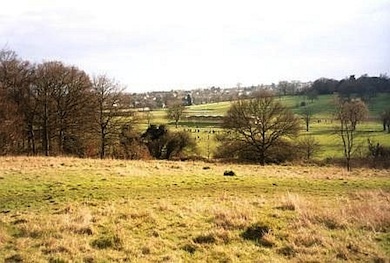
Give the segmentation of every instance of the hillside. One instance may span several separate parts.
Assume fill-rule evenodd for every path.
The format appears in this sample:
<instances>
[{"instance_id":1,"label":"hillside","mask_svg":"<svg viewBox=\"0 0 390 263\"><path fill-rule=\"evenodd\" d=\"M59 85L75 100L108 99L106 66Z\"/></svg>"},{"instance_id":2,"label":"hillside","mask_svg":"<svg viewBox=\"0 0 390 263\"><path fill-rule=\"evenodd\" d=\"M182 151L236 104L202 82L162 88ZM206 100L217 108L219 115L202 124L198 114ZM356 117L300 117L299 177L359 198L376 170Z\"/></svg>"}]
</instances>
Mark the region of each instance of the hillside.
<instances>
[{"instance_id":1,"label":"hillside","mask_svg":"<svg viewBox=\"0 0 390 263\"><path fill-rule=\"evenodd\" d=\"M322 149L317 157L323 159L330 157L334 157L338 158L343 156L340 138L333 132L336 124L333 120L334 98L332 95L319 95L317 100L311 102L307 100L305 96L283 96L276 98L279 100L296 114L300 115L304 107L300 106L303 101L311 109L312 114L309 133L304 130L304 122L302 119L302 128L301 135L313 135L320 144ZM226 113L232 102L219 102L206 104L187 106L185 112L179 123L179 128L190 131L198 144L199 149L201 156L211 156L217 145L214 139L216 134L221 131L220 125L222 116ZM373 98L368 105L369 113L369 117L367 121L359 125L360 134L357 143L360 147L360 151L365 152L368 137L369 138L384 145L390 146L390 142L389 135L385 132L379 119L380 112L389 107L390 93L383 93ZM157 124L167 124L174 130L173 122L167 119L165 110L155 110L147 113L151 115L150 123ZM145 129L148 124L145 119L146 113L140 114L145 118L141 124L141 129Z\"/></svg>"},{"instance_id":2,"label":"hillside","mask_svg":"<svg viewBox=\"0 0 390 263\"><path fill-rule=\"evenodd\" d=\"M299 114L302 110L301 102L305 102L308 107L310 107L313 113L314 117L326 117L331 118L333 113L334 105L334 95L319 95L317 100L311 102L307 100L306 96L301 96L297 95L295 96L282 96L278 98L284 105L291 109L294 113ZM221 102L217 103L213 103L189 106L186 111L186 115L224 115L230 106L231 102ZM370 117L374 118L378 118L379 114L385 109L389 107L390 97L390 93L383 93L375 97L368 103L369 113Z\"/></svg>"}]
</instances>

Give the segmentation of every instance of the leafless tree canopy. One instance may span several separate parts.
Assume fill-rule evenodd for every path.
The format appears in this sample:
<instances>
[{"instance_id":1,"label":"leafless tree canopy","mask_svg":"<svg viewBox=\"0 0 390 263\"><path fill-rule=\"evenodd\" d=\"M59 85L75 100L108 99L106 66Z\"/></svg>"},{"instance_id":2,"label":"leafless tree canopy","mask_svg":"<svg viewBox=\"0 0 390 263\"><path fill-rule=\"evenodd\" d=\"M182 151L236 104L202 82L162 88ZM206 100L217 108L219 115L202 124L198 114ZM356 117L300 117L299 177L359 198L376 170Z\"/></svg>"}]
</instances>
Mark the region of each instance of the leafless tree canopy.
<instances>
[{"instance_id":1,"label":"leafless tree canopy","mask_svg":"<svg viewBox=\"0 0 390 263\"><path fill-rule=\"evenodd\" d=\"M174 120L176 128L178 127L178 123L181 118L183 115L185 108L182 104L181 102L176 102L168 107L168 111L167 113L169 118Z\"/></svg>"},{"instance_id":2,"label":"leafless tree canopy","mask_svg":"<svg viewBox=\"0 0 390 263\"><path fill-rule=\"evenodd\" d=\"M368 113L368 110L364 102L357 100L351 101L338 101L337 108L336 117L339 122L339 125L336 130L340 137L342 141L343 145L344 157L345 157L347 170L350 171L351 169L351 159L353 151L355 147L355 138L357 134L356 129L357 124L365 119Z\"/></svg>"},{"instance_id":3,"label":"leafless tree canopy","mask_svg":"<svg viewBox=\"0 0 390 263\"><path fill-rule=\"evenodd\" d=\"M271 93L262 93L259 97L249 100L240 100L234 103L229 110L224 120L224 127L232 131L235 135L235 140L240 141L254 148L259 158L260 164L264 165L270 148L278 144L282 139L295 137L299 131L299 119L293 115L291 111L286 108L279 102L275 100Z\"/></svg>"},{"instance_id":4,"label":"leafless tree canopy","mask_svg":"<svg viewBox=\"0 0 390 263\"><path fill-rule=\"evenodd\" d=\"M19 59L15 52L7 50L0 50L0 148L3 154L16 154L16 153L53 155L66 154L81 156L85 155L86 151L95 147L94 143L104 136L98 136L104 133L105 141L111 132L110 127L114 124L113 118L120 110L121 91L118 85L104 76L91 80L85 72L73 66L69 66L57 61L49 61L38 64L32 64L27 61ZM106 148L107 141L102 142Z\"/></svg>"}]
</instances>

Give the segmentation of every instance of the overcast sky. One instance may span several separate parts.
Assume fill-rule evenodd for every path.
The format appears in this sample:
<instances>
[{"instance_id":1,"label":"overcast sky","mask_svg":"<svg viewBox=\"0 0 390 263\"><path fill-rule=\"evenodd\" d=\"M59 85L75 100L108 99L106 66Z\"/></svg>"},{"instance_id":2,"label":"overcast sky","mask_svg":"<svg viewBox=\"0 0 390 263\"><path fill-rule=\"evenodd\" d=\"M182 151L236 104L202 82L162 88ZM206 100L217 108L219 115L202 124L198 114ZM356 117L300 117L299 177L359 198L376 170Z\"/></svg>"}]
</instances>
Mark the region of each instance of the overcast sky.
<instances>
[{"instance_id":1,"label":"overcast sky","mask_svg":"<svg viewBox=\"0 0 390 263\"><path fill-rule=\"evenodd\" d=\"M390 0L293 0L252 0L143 0L135 1L115 0L107 1L93 0L13 0L2 3L0 10L0 47L15 50L21 58L35 62L59 60L69 65L74 65L90 74L106 74L126 86L130 92L161 90L203 88L213 86L232 87L239 83L246 85L268 84L284 80L310 81L322 77L341 79L352 74L376 76L382 73L390 74Z\"/></svg>"}]
</instances>

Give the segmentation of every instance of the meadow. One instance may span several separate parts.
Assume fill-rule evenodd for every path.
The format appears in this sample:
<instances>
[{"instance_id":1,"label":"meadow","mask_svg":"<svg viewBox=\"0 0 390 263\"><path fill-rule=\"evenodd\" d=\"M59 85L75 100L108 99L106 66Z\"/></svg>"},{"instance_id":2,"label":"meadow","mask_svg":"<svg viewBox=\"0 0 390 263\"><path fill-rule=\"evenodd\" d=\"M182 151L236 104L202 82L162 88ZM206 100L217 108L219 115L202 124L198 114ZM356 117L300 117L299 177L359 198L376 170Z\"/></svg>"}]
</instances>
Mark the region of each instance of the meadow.
<instances>
[{"instance_id":1,"label":"meadow","mask_svg":"<svg viewBox=\"0 0 390 263\"><path fill-rule=\"evenodd\" d=\"M309 132L306 132L303 118L300 136L311 135L319 142L321 150L314 158L322 160L328 158L343 158L343 150L340 137L334 132L337 122L333 116L335 107L334 104L335 97L332 95L320 95L317 100L312 102L307 100L305 96L295 96L286 96L276 97L282 104L289 108L292 112L298 116L302 113L303 109L300 103L304 102L310 108L312 113ZM178 129L190 131L197 143L200 156L211 158L218 144L215 140L215 134L222 132L220 121L213 121L212 118L206 119L200 118L197 120L190 117L196 116L222 116L226 113L232 102L220 102L207 104L195 105L187 107L179 123ZM383 127L380 119L380 113L387 108L390 100L390 94L379 94L368 103L369 115L366 121L358 124L358 137L356 138L357 146L354 155L360 157L367 154L367 139L377 142L390 147L390 134L383 131ZM174 122L166 118L166 111L161 109L145 113L140 113L140 126L141 130L145 130L148 126L148 122L152 124L166 124L173 130L175 130ZM147 122L147 114L149 114L149 119Z\"/></svg>"},{"instance_id":2,"label":"meadow","mask_svg":"<svg viewBox=\"0 0 390 263\"><path fill-rule=\"evenodd\" d=\"M92 159L29 157L0 157L0 262L390 262L390 170L356 169L348 173L343 168L310 166L266 166L195 162L98 160ZM236 176L223 176L227 170L236 172Z\"/></svg>"}]
</instances>

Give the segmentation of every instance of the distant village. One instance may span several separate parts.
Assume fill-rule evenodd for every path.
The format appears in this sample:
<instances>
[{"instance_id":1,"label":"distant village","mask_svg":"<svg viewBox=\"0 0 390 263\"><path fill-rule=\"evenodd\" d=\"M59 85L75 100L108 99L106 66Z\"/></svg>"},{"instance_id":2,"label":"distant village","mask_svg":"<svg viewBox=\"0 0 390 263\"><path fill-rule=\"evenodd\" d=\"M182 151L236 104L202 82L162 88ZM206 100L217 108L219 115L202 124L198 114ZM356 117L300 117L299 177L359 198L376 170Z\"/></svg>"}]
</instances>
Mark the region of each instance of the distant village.
<instances>
[{"instance_id":1,"label":"distant village","mask_svg":"<svg viewBox=\"0 0 390 263\"><path fill-rule=\"evenodd\" d=\"M247 87L243 87L239 84L231 88L222 88L213 86L208 88L201 88L190 90L152 91L154 92L136 93L129 94L130 106L134 108L149 110L168 107L170 103L175 103L181 100L185 106L220 102L240 99L250 98L256 95L259 91L264 89L272 91L277 94L286 95L299 94L307 88L311 86L313 82L287 81L282 81L277 84L272 83L271 85L260 85Z\"/></svg>"}]
</instances>

